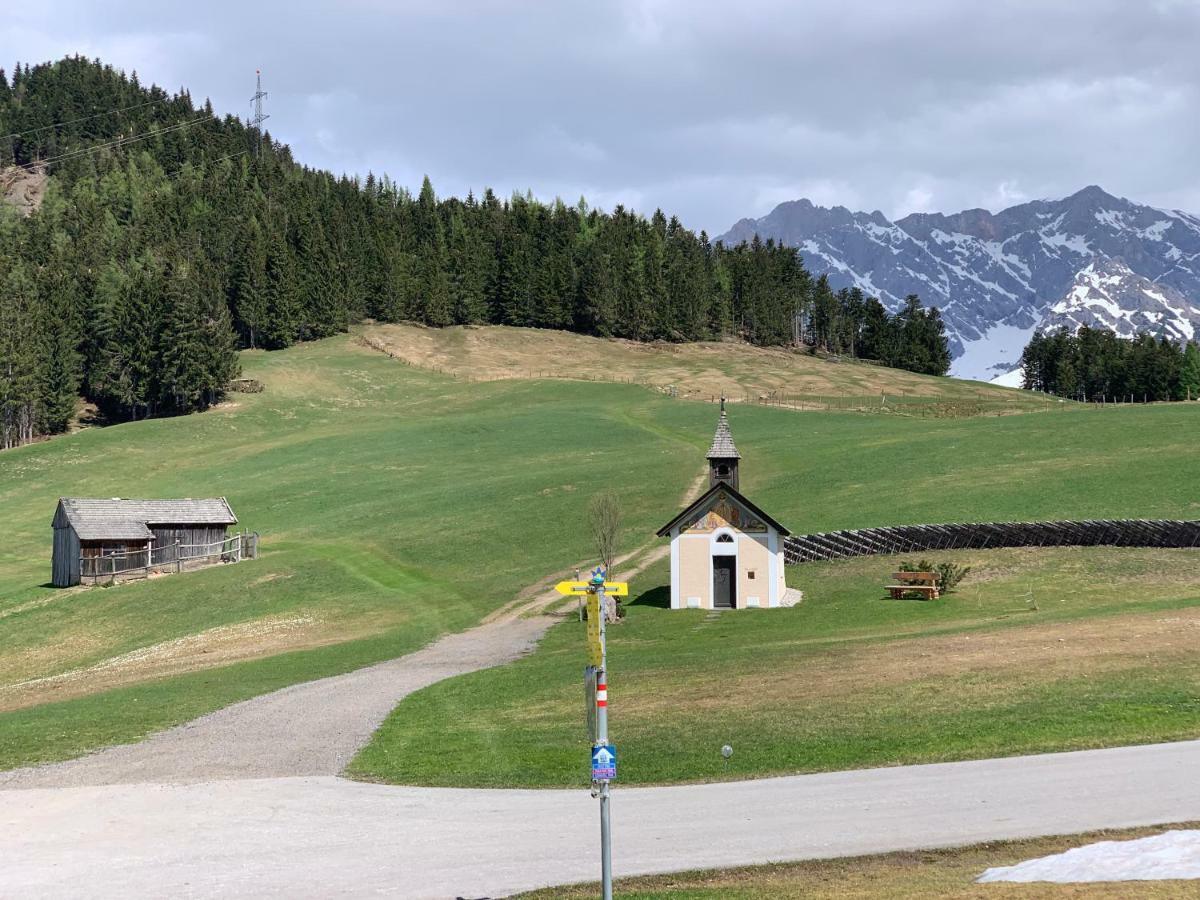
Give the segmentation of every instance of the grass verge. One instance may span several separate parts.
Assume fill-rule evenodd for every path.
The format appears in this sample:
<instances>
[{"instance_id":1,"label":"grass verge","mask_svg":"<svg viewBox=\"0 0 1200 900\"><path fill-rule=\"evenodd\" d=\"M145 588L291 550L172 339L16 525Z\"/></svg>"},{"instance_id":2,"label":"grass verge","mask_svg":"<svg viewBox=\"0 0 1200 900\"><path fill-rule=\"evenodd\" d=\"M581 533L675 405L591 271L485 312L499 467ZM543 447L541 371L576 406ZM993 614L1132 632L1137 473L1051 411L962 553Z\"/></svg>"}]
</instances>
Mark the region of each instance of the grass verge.
<instances>
[{"instance_id":1,"label":"grass verge","mask_svg":"<svg viewBox=\"0 0 1200 900\"><path fill-rule=\"evenodd\" d=\"M1171 881L1071 884L974 883L976 878L989 867L1005 866L1100 841L1131 840L1158 834L1170 829L1196 829L1200 824L1194 822L1167 826L1099 831L1083 834L986 843L957 848L893 853L878 855L621 879L614 886L614 896L629 900L764 900L778 898L828 898L832 900L867 900L872 897L905 900L952 898L959 900L995 900L1000 897L1026 900L1073 900L1077 898L1109 898L1113 900L1163 900L1196 895L1200 886L1194 881ZM571 900L597 896L598 885L573 885L521 894L521 900Z\"/></svg>"}]
</instances>

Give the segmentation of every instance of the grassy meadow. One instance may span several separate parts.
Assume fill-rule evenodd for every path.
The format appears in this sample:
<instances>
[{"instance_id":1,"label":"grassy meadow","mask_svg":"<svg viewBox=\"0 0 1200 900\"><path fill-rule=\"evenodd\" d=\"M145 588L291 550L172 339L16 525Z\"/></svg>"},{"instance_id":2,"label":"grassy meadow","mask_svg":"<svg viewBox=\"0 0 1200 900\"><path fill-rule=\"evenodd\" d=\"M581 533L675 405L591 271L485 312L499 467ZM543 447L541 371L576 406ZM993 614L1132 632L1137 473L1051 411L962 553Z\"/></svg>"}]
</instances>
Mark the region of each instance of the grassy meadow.
<instances>
[{"instance_id":1,"label":"grassy meadow","mask_svg":"<svg viewBox=\"0 0 1200 900\"><path fill-rule=\"evenodd\" d=\"M263 394L232 394L231 403L203 414L89 430L0 454L0 503L5 511L6 539L0 551L0 767L68 757L104 744L127 741L257 693L403 654L450 630L466 628L547 573L566 570L589 556L588 541L577 524L592 492L627 479L632 451L647 482L625 502L631 537L651 529L678 500L695 467L693 444L655 426L656 410L669 402L636 387L532 382L463 386L446 377L414 370L342 337L270 354L243 354L244 373L265 382ZM244 526L262 533L260 560L106 588L50 589L51 519L58 496L227 496Z\"/></svg>"},{"instance_id":2,"label":"grassy meadow","mask_svg":"<svg viewBox=\"0 0 1200 900\"><path fill-rule=\"evenodd\" d=\"M700 610L669 610L665 561L634 579L626 619L609 629L609 728L620 753L623 785L703 781L966 759L1178 739L1200 736L1200 583L1195 574L1197 551L1059 548L937 553L974 569L955 592L933 602L889 600L883 587L899 560L869 557L789 568L788 583L806 592L796 608L717 613ZM533 655L502 668L441 682L404 700L355 760L351 772L369 779L437 785L566 786L583 784L587 752L581 679L585 663L583 624L568 620L556 626ZM718 752L725 743L735 748L728 764Z\"/></svg>"},{"instance_id":3,"label":"grassy meadow","mask_svg":"<svg viewBox=\"0 0 1200 900\"><path fill-rule=\"evenodd\" d=\"M548 575L563 573L592 556L583 512L593 492L611 486L623 499L625 549L653 544L653 531L675 513L702 464L716 416L711 404L680 401L635 385L554 379L472 381L398 362L346 335L273 353L243 353L244 373L265 383L263 394L233 394L229 403L203 414L93 429L0 454L0 497L7 527L0 553L0 767L69 757L106 744L127 741L258 693L403 654L446 632L466 628ZM731 411L734 434L745 457L743 484L753 499L797 531L907 522L1093 516L1197 516L1196 412L1181 406L1094 411L1069 408L1027 415L936 420L843 413L807 413L740 404ZM244 526L262 533L260 560L106 588L50 589L50 520L58 496L210 496L227 496ZM834 642L861 626L883 640L913 626L896 607L858 605L857 595L842 593L846 615L818 600L772 621L735 617L715 623L707 658L716 665L755 667L738 647L812 629L822 608ZM665 576L659 567L638 583L641 598L613 646L638 636L650 661L664 639L691 653L690 613L674 620L653 604ZM405 702L358 767L373 777L434 780L422 766L398 768L381 756L408 716L431 725L466 681L453 681ZM578 661L569 624L552 633L543 650L502 674L545 666L546 688L578 700ZM524 783L572 783L578 735L572 732L545 776ZM475 781L491 752L477 744L456 779ZM614 704L633 666L615 655ZM567 722L567 711L552 704L522 714ZM1186 593L1173 584L1153 602L1186 606ZM455 698L468 722L477 716L476 699ZM879 579L865 571L852 575L844 590ZM802 588L824 569L792 573ZM463 741L482 740L477 723L463 730ZM671 774L646 772L645 780L671 780ZM956 620L936 627L984 627ZM1088 591L1104 573L1078 583Z\"/></svg>"}]
</instances>

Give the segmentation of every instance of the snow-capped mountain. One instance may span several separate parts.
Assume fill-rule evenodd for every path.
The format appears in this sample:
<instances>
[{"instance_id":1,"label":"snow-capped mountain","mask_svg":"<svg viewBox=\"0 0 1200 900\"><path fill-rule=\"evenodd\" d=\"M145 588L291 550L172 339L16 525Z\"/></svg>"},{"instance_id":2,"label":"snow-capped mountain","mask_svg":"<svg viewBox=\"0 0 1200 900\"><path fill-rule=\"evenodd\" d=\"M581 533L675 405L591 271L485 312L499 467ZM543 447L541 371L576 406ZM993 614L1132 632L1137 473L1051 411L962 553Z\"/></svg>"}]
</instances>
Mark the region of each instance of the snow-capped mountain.
<instances>
[{"instance_id":1,"label":"snow-capped mountain","mask_svg":"<svg viewBox=\"0 0 1200 900\"><path fill-rule=\"evenodd\" d=\"M762 219L742 219L720 239L730 244L758 235L798 247L811 271L827 274L834 288L856 285L894 309L908 293L918 293L926 304L941 307L955 359L953 375L986 379L1013 368L1034 329L1077 320L1086 311L1135 326L1179 336L1200 325L1191 310L1200 306L1200 216L1136 204L1091 186L1061 200L1024 203L994 214L980 208L953 214L914 214L892 222L880 213L851 212L843 207L821 208L806 200L785 202ZM1092 303L1071 300L1077 288L1092 290L1086 271L1091 266L1096 279L1118 277L1110 268L1115 259L1137 280L1121 277L1130 287L1097 283ZM1098 302L1101 288L1110 292L1104 297L1118 312L1105 309ZM1159 301L1145 293L1145 287L1163 294Z\"/></svg>"},{"instance_id":2,"label":"snow-capped mountain","mask_svg":"<svg viewBox=\"0 0 1200 900\"><path fill-rule=\"evenodd\" d=\"M1084 325L1110 329L1120 336L1131 337L1139 332L1162 333L1174 340L1190 340L1200 333L1200 303L1192 303L1179 291L1163 283L1156 283L1136 273L1121 260L1098 258L1077 273L1073 284L1065 296L1049 308L1042 321L1043 328L1067 327L1073 331Z\"/></svg>"}]
</instances>

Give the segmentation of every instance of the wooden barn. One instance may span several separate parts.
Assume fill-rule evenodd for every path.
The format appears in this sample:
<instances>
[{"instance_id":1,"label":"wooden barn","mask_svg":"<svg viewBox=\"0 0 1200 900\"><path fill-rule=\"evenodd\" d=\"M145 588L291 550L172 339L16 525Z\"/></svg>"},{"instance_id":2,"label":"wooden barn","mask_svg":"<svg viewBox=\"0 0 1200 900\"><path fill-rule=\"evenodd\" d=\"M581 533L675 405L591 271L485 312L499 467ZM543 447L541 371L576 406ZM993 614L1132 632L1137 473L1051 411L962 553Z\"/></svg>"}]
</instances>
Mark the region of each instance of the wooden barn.
<instances>
[{"instance_id":1,"label":"wooden barn","mask_svg":"<svg viewBox=\"0 0 1200 900\"><path fill-rule=\"evenodd\" d=\"M215 546L218 557L227 538L227 528L238 521L225 498L160 500L60 498L52 524L54 530L52 584L63 587L91 581L115 579L125 573L146 572L157 566L181 567L183 561L211 555Z\"/></svg>"}]
</instances>

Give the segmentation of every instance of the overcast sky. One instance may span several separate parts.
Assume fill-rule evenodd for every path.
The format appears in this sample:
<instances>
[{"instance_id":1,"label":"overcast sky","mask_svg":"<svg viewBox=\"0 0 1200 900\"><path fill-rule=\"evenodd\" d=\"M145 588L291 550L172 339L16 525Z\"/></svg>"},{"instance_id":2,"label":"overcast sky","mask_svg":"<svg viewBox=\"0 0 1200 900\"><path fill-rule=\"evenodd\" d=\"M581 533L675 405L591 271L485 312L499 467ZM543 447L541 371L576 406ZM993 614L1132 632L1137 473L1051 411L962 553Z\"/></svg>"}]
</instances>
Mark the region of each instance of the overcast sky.
<instances>
[{"instance_id":1,"label":"overcast sky","mask_svg":"<svg viewBox=\"0 0 1200 900\"><path fill-rule=\"evenodd\" d=\"M1063 196L1091 182L1134 200L1200 213L1200 0L812 0L788 2L677 0L475 3L344 0L340 2L43 2L9 4L0 33L0 62L41 61L76 53L95 56L172 90L186 85L199 105L207 95L221 113L248 114L256 67L262 67L272 134L292 146L299 161L343 173L385 172L414 189L427 173L440 196L490 186L502 193L529 189L542 198L587 199L606 209L618 201L649 214L656 206L716 235L742 216L762 216L781 201L800 197L895 215L981 206L995 210L1026 199Z\"/></svg>"}]
</instances>

